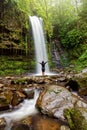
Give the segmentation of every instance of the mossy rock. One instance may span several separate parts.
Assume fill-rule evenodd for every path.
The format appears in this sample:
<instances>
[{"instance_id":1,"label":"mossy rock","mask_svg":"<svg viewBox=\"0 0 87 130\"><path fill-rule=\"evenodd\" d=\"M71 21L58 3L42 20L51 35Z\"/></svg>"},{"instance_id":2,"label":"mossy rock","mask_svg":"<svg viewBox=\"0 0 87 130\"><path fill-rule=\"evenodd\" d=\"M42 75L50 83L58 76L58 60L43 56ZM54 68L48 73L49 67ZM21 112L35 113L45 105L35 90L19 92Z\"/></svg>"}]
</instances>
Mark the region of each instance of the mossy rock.
<instances>
[{"instance_id":1,"label":"mossy rock","mask_svg":"<svg viewBox=\"0 0 87 130\"><path fill-rule=\"evenodd\" d=\"M87 117L83 116L82 112L83 113L87 113L87 109L81 108L72 108L74 109L69 109L64 112L64 116L67 118L69 125L71 129L72 130L87 130Z\"/></svg>"}]
</instances>

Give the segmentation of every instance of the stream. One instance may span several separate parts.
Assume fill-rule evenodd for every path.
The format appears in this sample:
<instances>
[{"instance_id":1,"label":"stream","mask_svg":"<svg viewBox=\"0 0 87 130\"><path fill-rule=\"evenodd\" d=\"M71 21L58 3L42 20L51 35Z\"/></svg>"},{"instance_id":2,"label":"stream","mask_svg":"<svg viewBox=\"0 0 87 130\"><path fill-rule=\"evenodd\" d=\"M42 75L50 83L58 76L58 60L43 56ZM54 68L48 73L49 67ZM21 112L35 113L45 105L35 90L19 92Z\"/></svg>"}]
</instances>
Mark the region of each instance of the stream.
<instances>
[{"instance_id":1,"label":"stream","mask_svg":"<svg viewBox=\"0 0 87 130\"><path fill-rule=\"evenodd\" d=\"M36 102L40 92L38 89L35 89L34 92L34 98L32 99L26 99L15 108L13 109L15 110L11 110L3 112L0 113L0 118L4 118L6 120L6 124L7 124L4 130L13 130L13 128L11 127L13 127L15 122L18 122L22 120L28 118L26 117L31 118L31 123L32 121L31 126L32 128L29 130L42 130L40 129L45 130L60 130L60 125L61 123L56 119L48 117L45 115L41 115L43 114L39 113L35 106Z\"/></svg>"},{"instance_id":2,"label":"stream","mask_svg":"<svg viewBox=\"0 0 87 130\"><path fill-rule=\"evenodd\" d=\"M7 122L7 126L6 126L5 130L10 130L12 126L12 122L14 121L18 121L22 119L27 117L28 116L35 114L38 112L36 108L35 107L36 102L39 95L39 94L38 90L35 89L34 95L34 99L30 99L30 100L27 99L22 102L19 107L19 108L13 111L9 112L7 112L0 114L0 118L5 118L6 122Z\"/></svg>"}]
</instances>

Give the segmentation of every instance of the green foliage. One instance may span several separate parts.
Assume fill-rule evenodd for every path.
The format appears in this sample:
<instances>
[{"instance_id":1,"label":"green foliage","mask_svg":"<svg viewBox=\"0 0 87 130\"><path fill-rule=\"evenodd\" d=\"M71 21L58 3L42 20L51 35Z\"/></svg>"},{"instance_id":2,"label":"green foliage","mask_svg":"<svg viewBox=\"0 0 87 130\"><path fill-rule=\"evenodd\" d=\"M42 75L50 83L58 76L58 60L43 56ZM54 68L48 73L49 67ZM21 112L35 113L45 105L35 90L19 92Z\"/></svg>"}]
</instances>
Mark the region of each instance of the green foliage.
<instances>
[{"instance_id":1,"label":"green foliage","mask_svg":"<svg viewBox=\"0 0 87 130\"><path fill-rule=\"evenodd\" d=\"M82 62L85 60L87 60L87 50L80 56L79 61Z\"/></svg>"},{"instance_id":2,"label":"green foliage","mask_svg":"<svg viewBox=\"0 0 87 130\"><path fill-rule=\"evenodd\" d=\"M67 120L71 130L75 127L74 126L73 122L71 118L72 109L65 109L64 111L64 115Z\"/></svg>"},{"instance_id":3,"label":"green foliage","mask_svg":"<svg viewBox=\"0 0 87 130\"><path fill-rule=\"evenodd\" d=\"M78 70L78 71L83 69L87 67L87 50L84 52L83 53L78 59L76 62L76 66L75 69Z\"/></svg>"},{"instance_id":4,"label":"green foliage","mask_svg":"<svg viewBox=\"0 0 87 130\"><path fill-rule=\"evenodd\" d=\"M33 63L29 62L29 60L25 58L24 59L23 61L23 57L6 57L2 56L1 58L0 56L0 76L11 75L18 75L28 72L28 71L31 72L34 67Z\"/></svg>"},{"instance_id":5,"label":"green foliage","mask_svg":"<svg viewBox=\"0 0 87 130\"><path fill-rule=\"evenodd\" d=\"M76 47L80 44L82 37L81 31L76 28L75 30L75 28L69 31L65 34L61 34L66 36L62 37L64 36L61 37L60 35L61 39L61 44L66 48L72 48ZM63 33L63 32L62 31L62 33Z\"/></svg>"}]
</instances>

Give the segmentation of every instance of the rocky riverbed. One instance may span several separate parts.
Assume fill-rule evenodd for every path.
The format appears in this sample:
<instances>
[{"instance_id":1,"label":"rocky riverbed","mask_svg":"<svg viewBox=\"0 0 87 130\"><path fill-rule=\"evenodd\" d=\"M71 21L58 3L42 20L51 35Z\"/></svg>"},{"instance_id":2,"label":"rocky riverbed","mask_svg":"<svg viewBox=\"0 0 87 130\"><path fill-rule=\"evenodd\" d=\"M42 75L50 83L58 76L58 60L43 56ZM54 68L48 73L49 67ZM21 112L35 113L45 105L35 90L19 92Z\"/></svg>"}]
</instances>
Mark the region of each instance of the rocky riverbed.
<instances>
[{"instance_id":1,"label":"rocky riverbed","mask_svg":"<svg viewBox=\"0 0 87 130\"><path fill-rule=\"evenodd\" d=\"M2 113L11 112L17 109L21 108L21 103L26 100L30 100L34 98L34 90L37 89L40 93L40 94L36 103L36 108L44 115L42 116L38 115L34 116L28 116L20 121L20 120L16 122L12 123L11 130L19 130L17 129L23 130L32 129L39 130L42 126L45 130L49 128L48 130L54 130L58 129L59 130L86 130L87 126L87 71L83 71L79 73L72 72L65 72L64 70L60 70L59 69L58 74L54 75L38 76L23 75L18 77L8 76L4 77L0 77L0 112L2 116ZM0 130L8 130L8 128L6 129L7 122L5 118L0 118ZM53 128L51 129L50 124L51 121L54 122L54 121L57 122L57 125L53 122ZM48 117L51 117L52 119L47 120ZM42 122L46 122L44 124L44 126ZM39 119L38 120L38 121L35 120Z\"/></svg>"}]
</instances>

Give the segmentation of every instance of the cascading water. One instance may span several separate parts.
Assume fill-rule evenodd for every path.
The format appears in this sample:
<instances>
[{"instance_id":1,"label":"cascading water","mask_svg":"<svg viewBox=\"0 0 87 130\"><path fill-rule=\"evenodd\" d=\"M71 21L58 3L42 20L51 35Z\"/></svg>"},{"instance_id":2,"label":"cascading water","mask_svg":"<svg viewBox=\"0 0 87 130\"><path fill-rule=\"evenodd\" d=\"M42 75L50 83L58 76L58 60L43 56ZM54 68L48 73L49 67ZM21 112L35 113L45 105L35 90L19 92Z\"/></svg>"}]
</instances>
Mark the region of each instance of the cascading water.
<instances>
[{"instance_id":1,"label":"cascading water","mask_svg":"<svg viewBox=\"0 0 87 130\"><path fill-rule=\"evenodd\" d=\"M35 107L36 102L39 95L39 91L37 90L35 90L34 99L28 100L27 99L22 103L21 104L20 108L11 112L7 112L6 114L6 112L2 114L0 114L0 118L5 118L6 122L7 122L7 126L6 126L5 130L11 130L12 124L13 126L13 121L18 121L24 118L25 118L30 115L34 114L38 112L36 108Z\"/></svg>"},{"instance_id":2,"label":"cascading water","mask_svg":"<svg viewBox=\"0 0 87 130\"><path fill-rule=\"evenodd\" d=\"M46 49L45 41L44 34L42 26L42 19L35 16L29 16L29 19L31 23L32 30L33 36L35 47L36 62L36 73L39 74L41 73L41 67L39 63L38 62L46 61L44 62L48 61ZM46 73L49 73L49 67L47 62L46 67Z\"/></svg>"}]
</instances>

